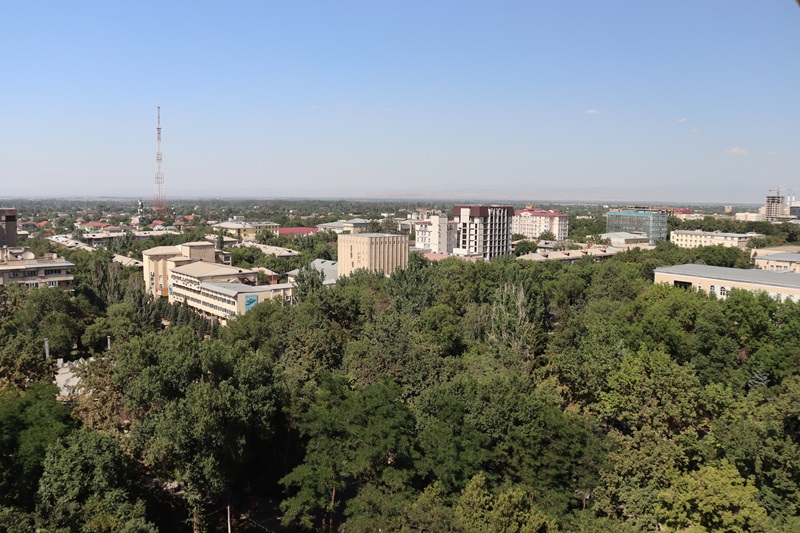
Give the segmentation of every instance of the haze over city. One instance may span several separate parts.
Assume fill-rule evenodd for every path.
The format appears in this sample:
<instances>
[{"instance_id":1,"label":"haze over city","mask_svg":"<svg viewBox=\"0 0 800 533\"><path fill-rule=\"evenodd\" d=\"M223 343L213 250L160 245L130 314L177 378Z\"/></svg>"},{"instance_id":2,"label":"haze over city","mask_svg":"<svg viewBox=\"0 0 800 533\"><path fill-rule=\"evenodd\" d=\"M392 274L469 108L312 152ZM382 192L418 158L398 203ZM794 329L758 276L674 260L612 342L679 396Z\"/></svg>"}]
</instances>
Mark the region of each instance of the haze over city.
<instances>
[{"instance_id":1,"label":"haze over city","mask_svg":"<svg viewBox=\"0 0 800 533\"><path fill-rule=\"evenodd\" d=\"M791 0L656 3L628 1L528 2L281 3L275 2L198 3L0 2L0 63L7 74L0 88L0 108L5 126L0 134L0 173L3 196L153 196L156 106L161 108L166 196L234 196L520 198L551 200L608 200L760 202L769 188L797 186L800 172L796 53L800 40L800 9Z\"/></svg>"}]
</instances>

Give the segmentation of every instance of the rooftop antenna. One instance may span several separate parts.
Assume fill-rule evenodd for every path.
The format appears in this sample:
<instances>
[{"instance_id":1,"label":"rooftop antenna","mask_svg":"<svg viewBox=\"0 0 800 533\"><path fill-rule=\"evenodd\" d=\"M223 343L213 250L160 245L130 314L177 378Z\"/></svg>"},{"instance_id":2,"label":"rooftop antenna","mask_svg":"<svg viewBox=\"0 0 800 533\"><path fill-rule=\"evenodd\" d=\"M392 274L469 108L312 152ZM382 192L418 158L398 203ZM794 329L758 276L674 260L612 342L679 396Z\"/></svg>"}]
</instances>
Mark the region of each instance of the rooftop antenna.
<instances>
[{"instance_id":1,"label":"rooftop antenna","mask_svg":"<svg viewBox=\"0 0 800 533\"><path fill-rule=\"evenodd\" d=\"M162 165L161 135L160 114L160 106L158 106L157 137L156 166L155 181L155 190L153 206L153 215L156 216L166 217L167 211L164 189L164 177Z\"/></svg>"}]
</instances>

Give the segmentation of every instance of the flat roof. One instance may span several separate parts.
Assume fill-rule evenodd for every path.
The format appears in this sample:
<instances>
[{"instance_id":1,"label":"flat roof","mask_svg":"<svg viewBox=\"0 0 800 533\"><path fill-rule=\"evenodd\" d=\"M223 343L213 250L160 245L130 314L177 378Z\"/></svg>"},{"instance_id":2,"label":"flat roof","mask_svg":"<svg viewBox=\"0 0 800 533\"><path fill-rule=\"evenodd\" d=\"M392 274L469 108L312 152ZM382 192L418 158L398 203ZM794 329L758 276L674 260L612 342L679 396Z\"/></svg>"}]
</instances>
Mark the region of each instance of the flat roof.
<instances>
[{"instance_id":1,"label":"flat roof","mask_svg":"<svg viewBox=\"0 0 800 533\"><path fill-rule=\"evenodd\" d=\"M774 253L776 254L771 254L759 256L755 256L755 260L783 261L790 262L800 262L800 253Z\"/></svg>"},{"instance_id":2,"label":"flat roof","mask_svg":"<svg viewBox=\"0 0 800 533\"><path fill-rule=\"evenodd\" d=\"M388 233L357 233L353 234L342 235L338 238L358 237L357 238L367 237L365 238L391 237L408 237L405 235L400 235Z\"/></svg>"},{"instance_id":3,"label":"flat roof","mask_svg":"<svg viewBox=\"0 0 800 533\"><path fill-rule=\"evenodd\" d=\"M654 272L667 274L693 276L703 278L771 286L778 287L800 289L800 274L792 272L779 272L756 269L743 269L693 264L685 264L666 267L657 267Z\"/></svg>"},{"instance_id":4,"label":"flat roof","mask_svg":"<svg viewBox=\"0 0 800 533\"><path fill-rule=\"evenodd\" d=\"M649 240L649 237L640 233L622 232L610 232L606 233L601 233L600 237L604 239L612 239L616 238Z\"/></svg>"},{"instance_id":5,"label":"flat roof","mask_svg":"<svg viewBox=\"0 0 800 533\"><path fill-rule=\"evenodd\" d=\"M169 254L180 255L180 250L175 246L159 246L142 251L142 255L167 255Z\"/></svg>"},{"instance_id":6,"label":"flat roof","mask_svg":"<svg viewBox=\"0 0 800 533\"><path fill-rule=\"evenodd\" d=\"M32 267L43 268L71 268L76 266L72 263L65 260L58 261L52 260L41 261L38 259L31 259L27 260L20 260L5 262L0 262L0 270L18 270L22 268Z\"/></svg>"},{"instance_id":7,"label":"flat roof","mask_svg":"<svg viewBox=\"0 0 800 533\"><path fill-rule=\"evenodd\" d=\"M674 234L698 235L709 236L720 236L740 238L749 237L764 237L764 235L752 232L748 233L731 233L711 231L695 230L675 230L671 232Z\"/></svg>"},{"instance_id":8,"label":"flat roof","mask_svg":"<svg viewBox=\"0 0 800 533\"><path fill-rule=\"evenodd\" d=\"M229 266L224 264L201 261L196 261L182 266L176 267L171 270L174 273L195 277L208 276L235 275L243 273L255 274L256 271L244 268Z\"/></svg>"},{"instance_id":9,"label":"flat roof","mask_svg":"<svg viewBox=\"0 0 800 533\"><path fill-rule=\"evenodd\" d=\"M213 292L217 292L228 296L235 297L239 294L244 293L251 293L272 292L291 288L294 285L289 283L266 285L262 285L252 286L241 283L230 283L208 282L200 283L200 287Z\"/></svg>"}]
</instances>

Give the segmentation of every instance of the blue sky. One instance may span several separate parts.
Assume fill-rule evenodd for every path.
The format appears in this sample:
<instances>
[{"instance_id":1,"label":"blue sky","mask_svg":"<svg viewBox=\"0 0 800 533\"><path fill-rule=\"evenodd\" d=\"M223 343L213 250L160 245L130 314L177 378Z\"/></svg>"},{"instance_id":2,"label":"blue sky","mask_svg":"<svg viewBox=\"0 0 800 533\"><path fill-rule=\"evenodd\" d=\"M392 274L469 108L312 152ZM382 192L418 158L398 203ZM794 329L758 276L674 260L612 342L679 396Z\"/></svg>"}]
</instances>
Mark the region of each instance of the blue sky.
<instances>
[{"instance_id":1,"label":"blue sky","mask_svg":"<svg viewBox=\"0 0 800 533\"><path fill-rule=\"evenodd\" d=\"M800 10L794 0L680 0L653 2L639 0L356 2L346 1L116 2L48 1L26 2L0 0L0 196L104 195L153 197L156 105L161 105L166 196L423 196L526 199L759 202L771 187L800 187L800 60Z\"/></svg>"}]
</instances>

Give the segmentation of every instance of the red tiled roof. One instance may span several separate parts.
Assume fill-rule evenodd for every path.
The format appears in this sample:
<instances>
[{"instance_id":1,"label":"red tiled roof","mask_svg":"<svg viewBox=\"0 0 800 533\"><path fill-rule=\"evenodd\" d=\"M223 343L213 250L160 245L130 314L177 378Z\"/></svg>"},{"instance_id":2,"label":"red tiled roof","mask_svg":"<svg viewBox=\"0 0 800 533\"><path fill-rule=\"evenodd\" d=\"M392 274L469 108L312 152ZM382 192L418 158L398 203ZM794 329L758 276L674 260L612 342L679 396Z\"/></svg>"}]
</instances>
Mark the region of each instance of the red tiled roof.
<instances>
[{"instance_id":1,"label":"red tiled roof","mask_svg":"<svg viewBox=\"0 0 800 533\"><path fill-rule=\"evenodd\" d=\"M84 224L84 226L95 227L102 228L108 226L109 226L109 224L97 221L92 221Z\"/></svg>"},{"instance_id":2,"label":"red tiled roof","mask_svg":"<svg viewBox=\"0 0 800 533\"><path fill-rule=\"evenodd\" d=\"M304 235L315 234L318 232L318 228L296 227L291 227L287 228L279 228L278 233L279 236L284 235Z\"/></svg>"}]
</instances>

